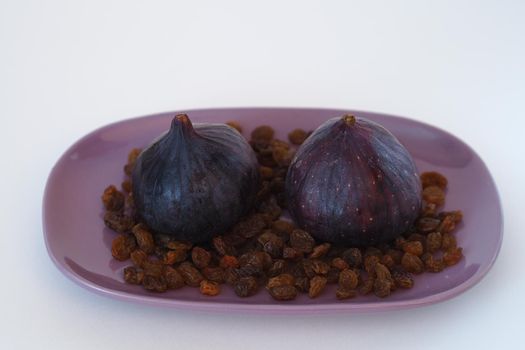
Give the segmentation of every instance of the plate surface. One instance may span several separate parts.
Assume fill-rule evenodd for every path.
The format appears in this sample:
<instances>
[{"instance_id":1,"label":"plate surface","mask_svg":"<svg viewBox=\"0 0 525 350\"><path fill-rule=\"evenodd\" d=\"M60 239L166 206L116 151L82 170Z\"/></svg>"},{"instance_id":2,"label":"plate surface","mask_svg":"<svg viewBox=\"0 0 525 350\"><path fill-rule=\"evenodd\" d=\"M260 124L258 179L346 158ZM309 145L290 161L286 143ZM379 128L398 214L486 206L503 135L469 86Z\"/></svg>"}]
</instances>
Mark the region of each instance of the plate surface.
<instances>
[{"instance_id":1,"label":"plate surface","mask_svg":"<svg viewBox=\"0 0 525 350\"><path fill-rule=\"evenodd\" d=\"M111 239L116 234L104 227L102 218L103 210L100 198L103 189L110 184L119 185L123 179L123 165L131 148L143 147L169 127L171 119L177 112L164 113L117 122L94 131L71 146L55 165L48 179L43 202L43 221L44 237L49 255L60 271L79 285L101 294L125 300L161 306L214 311L237 311L287 313L332 312L364 312L407 308L434 303L448 299L472 287L486 274L494 262L501 246L503 232L501 206L495 185L484 163L470 147L454 136L437 128L413 120L376 113L346 110L279 108L233 108L183 111L195 122L224 122L228 120L239 120L247 136L256 125L267 124L274 127L278 138L285 139L288 132L298 127L311 131L327 119L350 112L382 124L402 142L414 158L420 172L434 170L442 173L450 180L445 210L461 209L464 213L464 223L457 229L456 236L466 256L459 264L440 273L416 276L414 288L393 293L389 298L380 299L373 296L359 297L345 301L336 300L333 290L328 290L315 300L302 295L292 302L276 302L264 290L249 298L238 298L228 287L217 297L204 297L195 289L189 287L161 294L151 293L138 286L124 284L121 270L131 262L119 262L112 259L110 252Z\"/></svg>"}]
</instances>

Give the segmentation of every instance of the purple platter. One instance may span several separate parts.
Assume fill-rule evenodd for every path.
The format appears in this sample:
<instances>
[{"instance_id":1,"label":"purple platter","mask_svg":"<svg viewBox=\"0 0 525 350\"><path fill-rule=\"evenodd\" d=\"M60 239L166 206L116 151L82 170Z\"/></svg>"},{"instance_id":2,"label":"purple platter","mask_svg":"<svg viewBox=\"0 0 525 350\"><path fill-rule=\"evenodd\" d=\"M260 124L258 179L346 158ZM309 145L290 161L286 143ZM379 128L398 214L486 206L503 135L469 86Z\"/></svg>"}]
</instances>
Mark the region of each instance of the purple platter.
<instances>
[{"instance_id":1,"label":"purple platter","mask_svg":"<svg viewBox=\"0 0 525 350\"><path fill-rule=\"evenodd\" d=\"M333 289L328 289L317 299L309 299L305 294L290 302L276 302L264 290L249 298L240 299L226 286L218 297L205 297L192 287L160 294L145 291L141 287L124 283L121 270L131 262L119 262L112 259L110 252L111 241L115 234L103 226L100 194L109 183L119 185L123 178L122 167L131 148L144 146L168 128L175 111L121 121L95 130L71 146L54 166L47 183L43 203L43 230L48 253L60 271L79 285L100 294L120 299L153 305L198 310L229 312L234 311L268 313L366 312L401 309L431 304L451 298L465 291L480 281L492 266L499 252L503 234L501 205L495 185L485 164L471 148L453 135L432 126L409 119L370 112L326 109L274 108L233 108L229 109L208 109L184 111L195 122L224 122L228 120L239 120L247 136L256 125L267 124L275 126L277 137L285 139L288 132L297 127L312 130L328 119L348 112L380 123L392 132L406 147L414 158L420 172L434 170L445 174L450 181L445 210L461 209L464 213L464 222L458 229L456 235L458 242L464 249L465 258L457 265L437 274L428 273L415 277L415 287L410 290L397 291L385 299L369 296L343 301L336 300Z\"/></svg>"}]
</instances>

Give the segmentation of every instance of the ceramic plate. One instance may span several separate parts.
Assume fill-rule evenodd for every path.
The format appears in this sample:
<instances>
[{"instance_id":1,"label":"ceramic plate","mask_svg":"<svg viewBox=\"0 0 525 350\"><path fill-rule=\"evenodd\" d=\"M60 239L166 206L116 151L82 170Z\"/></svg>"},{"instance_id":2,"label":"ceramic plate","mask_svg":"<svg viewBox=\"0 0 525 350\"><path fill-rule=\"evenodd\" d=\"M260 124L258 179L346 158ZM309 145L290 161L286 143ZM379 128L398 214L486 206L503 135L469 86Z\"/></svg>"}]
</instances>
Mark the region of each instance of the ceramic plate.
<instances>
[{"instance_id":1,"label":"ceramic plate","mask_svg":"<svg viewBox=\"0 0 525 350\"><path fill-rule=\"evenodd\" d=\"M456 236L459 244L464 248L465 258L458 264L438 274L427 273L416 277L414 289L395 292L386 300L369 296L343 301L336 300L333 290L328 289L317 299L309 299L305 294L290 302L276 302L264 290L249 298L239 298L227 287L218 297L205 297L192 287L160 294L149 292L137 286L124 283L121 270L131 262L119 262L112 259L110 252L111 240L116 234L103 226L103 210L100 197L107 184L120 184L123 179L122 168L131 147L143 147L169 127L171 119L177 112L164 113L121 121L101 128L89 134L70 147L55 165L48 179L43 202L43 226L46 245L51 259L66 276L81 286L98 293L123 300L167 307L228 312L235 311L293 313L318 312L364 312L407 308L435 303L455 296L465 291L480 281L494 263L502 242L502 213L497 190L486 166L475 152L457 137L432 126L409 119L370 112L323 109L271 108L237 108L231 109L186 110L193 122L223 122L236 119L242 124L246 136L256 125L271 124L276 130L276 136L285 140L288 132L297 127L312 130L328 119L348 112L380 123L392 132L405 146L414 158L420 172L434 170L443 173L450 180L445 210L461 209L464 213L464 221L457 230Z\"/></svg>"}]
</instances>

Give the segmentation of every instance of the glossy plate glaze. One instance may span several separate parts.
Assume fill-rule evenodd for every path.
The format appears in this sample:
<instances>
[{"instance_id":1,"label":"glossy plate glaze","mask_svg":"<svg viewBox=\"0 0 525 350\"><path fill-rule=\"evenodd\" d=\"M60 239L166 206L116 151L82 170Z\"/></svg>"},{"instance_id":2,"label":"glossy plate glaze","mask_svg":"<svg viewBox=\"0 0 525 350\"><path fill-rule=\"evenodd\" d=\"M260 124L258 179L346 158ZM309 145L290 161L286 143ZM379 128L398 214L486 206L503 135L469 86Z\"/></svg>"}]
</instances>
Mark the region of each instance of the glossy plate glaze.
<instances>
[{"instance_id":1,"label":"glossy plate glaze","mask_svg":"<svg viewBox=\"0 0 525 350\"><path fill-rule=\"evenodd\" d=\"M464 223L457 229L456 238L464 250L465 258L457 265L437 274L428 273L415 277L415 287L410 290L397 291L385 299L369 296L343 301L336 300L333 289L327 289L318 299L309 299L305 294L290 302L276 302L264 290L249 298L239 298L226 286L218 297L205 297L192 287L160 294L149 292L137 286L124 283L121 270L131 262L119 262L112 259L110 252L111 239L116 235L104 226L102 218L103 212L100 196L107 184L120 184L123 179L123 165L131 148L143 147L169 127L171 119L177 112L164 113L121 121L101 128L87 135L67 150L54 167L48 179L43 202L43 226L45 240L49 255L60 271L76 283L92 291L119 299L167 307L227 312L236 311L268 313L361 312L400 309L430 304L445 300L462 293L480 281L493 265L501 245L503 232L501 207L496 187L484 163L470 147L454 136L437 128L413 120L376 113L345 110L285 108L236 108L182 111L189 115L193 122L223 122L237 119L242 125L246 136L258 125L267 124L274 126L278 138L285 139L288 132L297 127L312 130L328 119L348 112L380 123L393 133L406 147L414 158L420 172L434 170L445 174L450 182L445 210L461 209L464 213Z\"/></svg>"}]
</instances>

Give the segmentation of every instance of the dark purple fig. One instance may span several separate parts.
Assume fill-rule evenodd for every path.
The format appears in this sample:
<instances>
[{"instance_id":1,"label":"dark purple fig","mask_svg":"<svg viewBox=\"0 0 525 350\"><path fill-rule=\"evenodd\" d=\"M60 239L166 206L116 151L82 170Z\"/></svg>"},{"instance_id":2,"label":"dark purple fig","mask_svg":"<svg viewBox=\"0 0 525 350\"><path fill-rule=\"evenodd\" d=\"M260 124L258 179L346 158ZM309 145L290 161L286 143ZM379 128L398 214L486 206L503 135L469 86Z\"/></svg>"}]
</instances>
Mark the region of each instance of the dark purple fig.
<instances>
[{"instance_id":1,"label":"dark purple fig","mask_svg":"<svg viewBox=\"0 0 525 350\"><path fill-rule=\"evenodd\" d=\"M138 156L132 176L133 193L135 205L142 220L154 231L170 235L179 240L186 240L194 243L209 240L215 235L226 231L252 208L259 186L259 177L258 164L253 150L242 136L234 129L224 124L192 124L187 115L181 114L174 117L169 131L159 137Z\"/></svg>"},{"instance_id":2,"label":"dark purple fig","mask_svg":"<svg viewBox=\"0 0 525 350\"><path fill-rule=\"evenodd\" d=\"M289 168L286 180L286 191L290 215L300 227L320 240L359 246L378 244L392 240L410 227L418 215L421 204L421 185L414 162L408 152L394 136L380 125L369 120L348 115L331 119L322 124L299 148Z\"/></svg>"}]
</instances>

